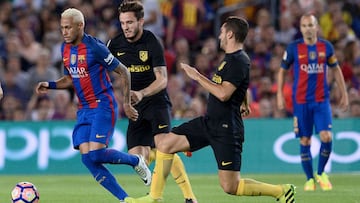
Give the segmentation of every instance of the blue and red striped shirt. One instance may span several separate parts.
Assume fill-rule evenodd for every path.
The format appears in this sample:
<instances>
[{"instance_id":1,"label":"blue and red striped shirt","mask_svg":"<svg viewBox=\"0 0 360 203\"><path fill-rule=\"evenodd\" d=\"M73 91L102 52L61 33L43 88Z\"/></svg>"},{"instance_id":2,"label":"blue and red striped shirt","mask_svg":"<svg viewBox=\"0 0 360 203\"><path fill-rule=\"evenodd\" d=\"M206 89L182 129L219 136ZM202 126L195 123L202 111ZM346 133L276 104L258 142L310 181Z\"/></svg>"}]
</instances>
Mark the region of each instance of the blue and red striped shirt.
<instances>
[{"instance_id":1,"label":"blue and red striped shirt","mask_svg":"<svg viewBox=\"0 0 360 203\"><path fill-rule=\"evenodd\" d=\"M109 108L113 108L117 106L111 81L107 71L113 71L120 63L110 52L107 48L106 45L99 40L89 35L85 34L80 45L74 46L64 42L61 48L64 66L64 74L71 76L76 94L79 100L79 104L78 105L79 109L84 108L96 108L101 106Z\"/></svg>"},{"instance_id":2,"label":"blue and red striped shirt","mask_svg":"<svg viewBox=\"0 0 360 203\"><path fill-rule=\"evenodd\" d=\"M338 62L335 56L333 47L329 41L319 38L315 45L308 45L304 43L304 39L301 38L289 44L283 57L281 67L287 70L293 65L293 75L294 79L293 84L293 100L300 104L308 102L320 102L329 99L330 92L327 77L328 67L332 68L337 66Z\"/></svg>"}]
</instances>

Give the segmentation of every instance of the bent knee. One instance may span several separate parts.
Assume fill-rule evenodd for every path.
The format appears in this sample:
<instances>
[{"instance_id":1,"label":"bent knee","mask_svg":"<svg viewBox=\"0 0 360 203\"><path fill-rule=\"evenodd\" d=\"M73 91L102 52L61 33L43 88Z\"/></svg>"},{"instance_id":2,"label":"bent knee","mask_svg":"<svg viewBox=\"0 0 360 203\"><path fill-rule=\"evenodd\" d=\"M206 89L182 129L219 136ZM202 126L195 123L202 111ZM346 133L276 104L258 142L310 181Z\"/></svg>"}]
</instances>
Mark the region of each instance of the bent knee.
<instances>
[{"instance_id":1,"label":"bent knee","mask_svg":"<svg viewBox=\"0 0 360 203\"><path fill-rule=\"evenodd\" d=\"M221 184L221 186L224 192L231 195L235 195L237 190L238 185L236 184L237 185L231 184Z\"/></svg>"},{"instance_id":2,"label":"bent knee","mask_svg":"<svg viewBox=\"0 0 360 203\"><path fill-rule=\"evenodd\" d=\"M101 149L97 150L89 151L89 158L90 158L92 162L96 163L98 162L102 162L103 157L105 156L105 149Z\"/></svg>"},{"instance_id":3,"label":"bent knee","mask_svg":"<svg viewBox=\"0 0 360 203\"><path fill-rule=\"evenodd\" d=\"M164 153L171 153L171 145L169 145L165 140L161 140L157 142L156 145L157 150L158 150Z\"/></svg>"}]
</instances>

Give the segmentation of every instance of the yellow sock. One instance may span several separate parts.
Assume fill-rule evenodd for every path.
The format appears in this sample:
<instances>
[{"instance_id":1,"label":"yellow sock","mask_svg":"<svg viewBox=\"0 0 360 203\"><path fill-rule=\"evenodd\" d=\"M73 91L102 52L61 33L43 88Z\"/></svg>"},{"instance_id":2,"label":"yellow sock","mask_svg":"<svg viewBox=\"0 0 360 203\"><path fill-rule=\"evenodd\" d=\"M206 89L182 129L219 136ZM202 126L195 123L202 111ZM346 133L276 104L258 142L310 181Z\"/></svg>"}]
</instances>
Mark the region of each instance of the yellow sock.
<instances>
[{"instance_id":1,"label":"yellow sock","mask_svg":"<svg viewBox=\"0 0 360 203\"><path fill-rule=\"evenodd\" d=\"M239 183L236 195L240 196L244 195L245 196L272 196L276 198L280 196L283 192L282 186L281 185L277 185L269 184L261 182L251 179L241 179Z\"/></svg>"},{"instance_id":2,"label":"yellow sock","mask_svg":"<svg viewBox=\"0 0 360 203\"><path fill-rule=\"evenodd\" d=\"M152 181L150 191L150 196L154 199L158 199L163 197L163 193L165 186L166 179L170 172L174 155L175 154L169 154L163 153L159 151L156 151L156 158L155 167L153 173Z\"/></svg>"},{"instance_id":3,"label":"yellow sock","mask_svg":"<svg viewBox=\"0 0 360 203\"><path fill-rule=\"evenodd\" d=\"M180 157L176 154L175 154L173 159L173 163L171 169L171 173L176 182L182 191L183 194L185 199L191 199L195 200L196 199L194 194L192 190L192 188L183 163Z\"/></svg>"},{"instance_id":4,"label":"yellow sock","mask_svg":"<svg viewBox=\"0 0 360 203\"><path fill-rule=\"evenodd\" d=\"M156 148L152 148L150 151L149 158L148 166L149 165L156 159Z\"/></svg>"}]
</instances>

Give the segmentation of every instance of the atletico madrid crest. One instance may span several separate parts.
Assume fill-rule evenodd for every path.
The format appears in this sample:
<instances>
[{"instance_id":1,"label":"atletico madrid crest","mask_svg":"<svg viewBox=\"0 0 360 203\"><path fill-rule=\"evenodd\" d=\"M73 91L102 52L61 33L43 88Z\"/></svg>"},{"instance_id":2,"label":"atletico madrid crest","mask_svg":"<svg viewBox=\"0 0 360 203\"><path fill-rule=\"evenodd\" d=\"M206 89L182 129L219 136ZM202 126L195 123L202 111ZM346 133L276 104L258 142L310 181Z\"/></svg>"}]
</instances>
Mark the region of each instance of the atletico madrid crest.
<instances>
[{"instance_id":1,"label":"atletico madrid crest","mask_svg":"<svg viewBox=\"0 0 360 203\"><path fill-rule=\"evenodd\" d=\"M148 60L148 51L139 51L139 56L140 60L144 62Z\"/></svg>"}]
</instances>

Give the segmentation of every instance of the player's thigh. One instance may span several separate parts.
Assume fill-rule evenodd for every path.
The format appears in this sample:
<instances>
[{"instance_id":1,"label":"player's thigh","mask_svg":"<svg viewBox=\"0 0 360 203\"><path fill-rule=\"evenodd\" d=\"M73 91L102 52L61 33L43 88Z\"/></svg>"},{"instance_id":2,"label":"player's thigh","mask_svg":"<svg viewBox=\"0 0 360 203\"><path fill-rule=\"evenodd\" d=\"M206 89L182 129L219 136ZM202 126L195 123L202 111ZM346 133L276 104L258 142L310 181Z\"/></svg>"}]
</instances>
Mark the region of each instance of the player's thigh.
<instances>
[{"instance_id":1,"label":"player's thigh","mask_svg":"<svg viewBox=\"0 0 360 203\"><path fill-rule=\"evenodd\" d=\"M77 121L74 127L73 133L72 135L73 145L75 149L79 149L80 144L91 141L90 140L90 134L91 130L92 118L94 116L93 112L86 110L82 109L77 112Z\"/></svg>"},{"instance_id":2,"label":"player's thigh","mask_svg":"<svg viewBox=\"0 0 360 203\"><path fill-rule=\"evenodd\" d=\"M311 137L312 133L313 133L314 119L312 111L309 105L307 104L296 104L295 102L294 107L294 119L293 123L294 127L294 131L296 135L296 137L301 137L305 136L307 137Z\"/></svg>"},{"instance_id":3,"label":"player's thigh","mask_svg":"<svg viewBox=\"0 0 360 203\"><path fill-rule=\"evenodd\" d=\"M316 108L314 108L314 119L315 129L317 134L321 131L331 131L332 127L332 115L330 103L327 101L323 102L320 102L318 103Z\"/></svg>"},{"instance_id":4,"label":"player's thigh","mask_svg":"<svg viewBox=\"0 0 360 203\"><path fill-rule=\"evenodd\" d=\"M158 106L154 105L143 109L139 112L140 116L137 121L130 121L129 124L127 136L127 141L128 149L130 150L138 146L145 146L153 148L155 147L154 136L161 134L168 133L171 128L171 119L170 110L169 106Z\"/></svg>"},{"instance_id":5,"label":"player's thigh","mask_svg":"<svg viewBox=\"0 0 360 203\"><path fill-rule=\"evenodd\" d=\"M199 117L186 122L185 122L180 125L173 128L171 132L171 134L173 134L177 136L181 136L185 137L187 141L189 146L187 147L186 151L190 151L192 152L200 149L209 145L210 144L208 135L209 133L205 123L204 117Z\"/></svg>"},{"instance_id":6,"label":"player's thigh","mask_svg":"<svg viewBox=\"0 0 360 203\"><path fill-rule=\"evenodd\" d=\"M218 167L219 170L240 171L241 165L242 150L243 142L243 134L239 133L219 132L215 133L217 134L213 133L210 139L210 143L212 148L214 152Z\"/></svg>"},{"instance_id":7,"label":"player's thigh","mask_svg":"<svg viewBox=\"0 0 360 203\"><path fill-rule=\"evenodd\" d=\"M171 110L169 106L154 106L150 108L149 109L146 113L146 117L145 117L151 124L151 130L154 136L158 134L161 134L170 132L171 128Z\"/></svg>"},{"instance_id":8,"label":"player's thigh","mask_svg":"<svg viewBox=\"0 0 360 203\"><path fill-rule=\"evenodd\" d=\"M151 129L151 123L146 120L145 120L143 116L141 116L135 121L133 121L129 120L129 123L127 131L127 144L128 150L138 146L146 146L151 147L154 145L154 141L153 136Z\"/></svg>"},{"instance_id":9,"label":"player's thigh","mask_svg":"<svg viewBox=\"0 0 360 203\"><path fill-rule=\"evenodd\" d=\"M109 108L103 108L105 109L100 108L102 109L94 109L94 114L91 126L90 137L90 141L93 142L105 144L107 146L112 138L114 132L117 116L117 114Z\"/></svg>"},{"instance_id":10,"label":"player's thigh","mask_svg":"<svg viewBox=\"0 0 360 203\"><path fill-rule=\"evenodd\" d=\"M190 150L190 146L189 141L188 141L186 136L184 135L180 135L170 132L171 133L163 134L159 134L156 136L155 137L156 148L160 151L164 153L174 153L178 152L189 151Z\"/></svg>"}]
</instances>

